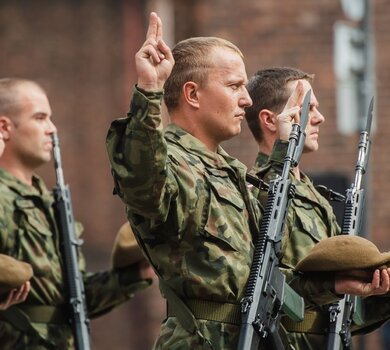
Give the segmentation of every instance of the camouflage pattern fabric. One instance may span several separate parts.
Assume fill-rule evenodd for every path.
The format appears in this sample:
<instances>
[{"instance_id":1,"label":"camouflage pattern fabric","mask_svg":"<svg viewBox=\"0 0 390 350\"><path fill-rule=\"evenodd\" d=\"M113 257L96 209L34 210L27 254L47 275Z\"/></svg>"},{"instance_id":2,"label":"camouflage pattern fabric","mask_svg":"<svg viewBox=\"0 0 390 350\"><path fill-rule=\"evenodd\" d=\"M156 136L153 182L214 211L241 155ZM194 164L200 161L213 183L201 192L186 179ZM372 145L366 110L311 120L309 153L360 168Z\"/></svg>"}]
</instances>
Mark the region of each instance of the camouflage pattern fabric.
<instances>
[{"instance_id":1,"label":"camouflage pattern fabric","mask_svg":"<svg viewBox=\"0 0 390 350\"><path fill-rule=\"evenodd\" d=\"M305 298L306 306L316 306L330 303L339 299L330 289L334 282L332 278L319 284L317 280L313 282L311 278L307 279L298 274L293 271L298 261L305 257L312 247L318 242L323 239L340 233L340 228L337 222L331 206L327 200L321 195L317 191L311 181L305 174L301 173L301 180L297 181L291 174L291 179L296 189L296 195L292 200L285 225L280 260L280 266L286 275L289 282L300 295ZM275 143L272 155L268 159L262 155L258 156L255 165L251 171L268 183L282 172L284 159L287 151L288 143L278 140ZM267 194L264 190L259 193L259 200L264 206L267 200ZM265 164L260 162L266 160Z\"/></svg>"},{"instance_id":2,"label":"camouflage pattern fabric","mask_svg":"<svg viewBox=\"0 0 390 350\"><path fill-rule=\"evenodd\" d=\"M285 274L288 282L304 299L306 308L320 312L327 321L328 319L328 304L340 299L340 296L334 293L334 278L331 274L319 273L307 277L293 271L299 260L306 256L313 246L321 240L328 237L340 234L341 231L329 202L316 190L311 181L305 174L301 173L301 180L297 181L291 174L292 183L296 186L296 194L290 206L285 224L280 260L281 271ZM263 154L259 154L251 172L268 182L275 178L282 171L284 158L288 147L288 142L277 140L270 158ZM386 300L390 294L386 294L387 298L382 296L366 298L365 302L367 312L365 325L361 327L354 325L352 327L353 334L362 333L373 330L390 317L390 304ZM326 350L325 328L323 334L290 332L287 335L291 350ZM263 191L257 193L259 200L265 205L267 193ZM376 311L381 308L381 312Z\"/></svg>"},{"instance_id":3,"label":"camouflage pattern fabric","mask_svg":"<svg viewBox=\"0 0 390 350\"><path fill-rule=\"evenodd\" d=\"M128 118L116 120L112 124L107 137L107 147L118 194L126 204L128 217L138 238L141 242L158 273L184 302L187 298L221 302L239 303L243 296L251 265L253 250L253 237L258 230L260 215L258 203L248 190L245 180L246 167L228 154L220 147L213 153L197 139L176 125L170 124L163 134L160 107L163 92L143 94L135 88ZM189 334L175 317L170 317L163 323L160 336L155 345L155 349L202 349L204 345L202 338L196 334ZM236 349L240 327L211 321L198 320L198 325L203 337L209 341L214 349Z\"/></svg>"},{"instance_id":4,"label":"camouflage pattern fabric","mask_svg":"<svg viewBox=\"0 0 390 350\"><path fill-rule=\"evenodd\" d=\"M297 181L291 174L291 179L296 189L296 194L291 203L285 224L280 258L280 267L291 287L304 298L306 308L322 312L323 317L327 319L327 304L341 299L333 292L334 278L323 275L318 278L306 278L293 271L297 262L306 255L315 244L326 237L340 233L340 229L337 223L331 207L327 200L319 194L308 177L301 173L301 180ZM263 154L259 154L251 172L268 183L282 172L284 159L289 143L277 140L274 145L273 153L269 158ZM303 333L291 333L287 334L290 349L315 350L325 349L325 339L323 335ZM267 192L261 191L258 194L260 202L265 205L267 198Z\"/></svg>"},{"instance_id":5,"label":"camouflage pattern fabric","mask_svg":"<svg viewBox=\"0 0 390 350\"><path fill-rule=\"evenodd\" d=\"M18 180L13 175L0 168L0 252L31 264L35 273L31 281L31 290L24 305L42 305L64 307L64 286L62 270L62 262L59 251L59 242L57 229L52 208L53 198L41 179L35 176L33 180L34 186L28 186ZM131 297L133 293L148 286L150 281L140 281L137 266L132 266L126 269L89 274L85 272L85 261L80 253L80 267L83 272L89 317L95 317L107 312L113 308ZM72 334L69 324L56 324L30 323L34 331L29 334L21 331L19 326L0 320L0 339L1 349L24 350L50 349L65 350L74 349ZM81 234L81 225L77 224L78 232Z\"/></svg>"}]
</instances>

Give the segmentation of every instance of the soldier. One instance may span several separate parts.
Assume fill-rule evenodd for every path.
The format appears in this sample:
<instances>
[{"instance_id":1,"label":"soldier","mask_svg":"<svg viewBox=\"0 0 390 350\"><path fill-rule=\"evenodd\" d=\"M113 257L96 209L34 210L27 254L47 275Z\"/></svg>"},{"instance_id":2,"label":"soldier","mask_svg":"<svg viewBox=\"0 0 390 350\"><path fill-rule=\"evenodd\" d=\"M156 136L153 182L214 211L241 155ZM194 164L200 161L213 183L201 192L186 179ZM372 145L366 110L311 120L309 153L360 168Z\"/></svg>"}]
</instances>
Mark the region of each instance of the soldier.
<instances>
[{"instance_id":1,"label":"soldier","mask_svg":"<svg viewBox=\"0 0 390 350\"><path fill-rule=\"evenodd\" d=\"M0 284L2 288L0 286L0 310L5 310L11 306L22 302L26 299L31 287L29 280L32 275L32 270L30 265L19 262L5 255L0 254L0 264L1 268L0 275ZM3 136L0 132L0 158L3 153L5 145ZM14 280L19 277L15 272L22 273L22 280Z\"/></svg>"},{"instance_id":2,"label":"soldier","mask_svg":"<svg viewBox=\"0 0 390 350\"><path fill-rule=\"evenodd\" d=\"M382 295L389 291L389 277L390 269L375 270L368 280L362 282L359 278L339 273L304 275L298 274L294 270L298 262L306 256L316 243L341 233L331 206L328 202L316 189L306 174L297 166L290 174L296 189L296 194L292 201L285 224L285 228L280 259L280 266L291 286L304 298L306 307L305 320L300 323L295 323L286 317L282 317L282 327L287 330L291 349L319 350L326 348L325 330L328 325L328 304L339 300L345 293L367 297L373 295ZM259 147L259 153L252 171L258 176L268 182L281 172L293 120L298 121L300 108L304 95L312 86L313 76L297 69L289 68L272 68L259 71L249 79L248 90L254 104L246 110L246 118L250 129ZM305 153L318 151L318 141L320 125L326 120L320 112L318 100L312 90L308 123L306 128ZM377 319L372 315L368 315L367 325L376 323L381 318L377 314ZM268 195L264 192L260 192L260 202L265 203Z\"/></svg>"},{"instance_id":3,"label":"soldier","mask_svg":"<svg viewBox=\"0 0 390 350\"><path fill-rule=\"evenodd\" d=\"M0 343L2 349L50 349L63 350L74 349L72 332L65 308L65 287L63 277L63 261L59 253L58 240L58 231L52 208L53 198L41 179L33 173L38 167L50 161L52 149L51 135L57 131L51 119L51 108L45 92L37 83L28 80L5 78L0 80L0 132L6 144L3 155L0 159L0 253L31 264L34 274L31 280L31 290L25 302L0 312ZM84 260L80 252L80 265L83 275L89 317L96 317L109 311L114 307L129 299L133 293L150 285L151 270L137 259L126 266L125 262L121 262L122 268L100 273L85 273ZM120 247L115 247L114 252L121 251ZM82 233L78 223L78 234Z\"/></svg>"},{"instance_id":4,"label":"soldier","mask_svg":"<svg viewBox=\"0 0 390 350\"><path fill-rule=\"evenodd\" d=\"M180 42L171 50L163 41L161 19L152 12L145 42L135 56L138 81L134 89L128 117L113 122L107 136L107 146L117 192L126 204L128 219L160 279L160 289L168 301L168 318L164 321L155 349L237 349L240 326L240 301L243 296L251 265L253 252L253 240L257 233L260 214L258 203L248 190L245 180L246 170L245 166L227 154L219 143L240 133L245 108L252 104L246 89L247 78L242 54L236 46L225 40L213 37L191 38ZM160 107L163 97L172 121L163 133Z\"/></svg>"}]
</instances>

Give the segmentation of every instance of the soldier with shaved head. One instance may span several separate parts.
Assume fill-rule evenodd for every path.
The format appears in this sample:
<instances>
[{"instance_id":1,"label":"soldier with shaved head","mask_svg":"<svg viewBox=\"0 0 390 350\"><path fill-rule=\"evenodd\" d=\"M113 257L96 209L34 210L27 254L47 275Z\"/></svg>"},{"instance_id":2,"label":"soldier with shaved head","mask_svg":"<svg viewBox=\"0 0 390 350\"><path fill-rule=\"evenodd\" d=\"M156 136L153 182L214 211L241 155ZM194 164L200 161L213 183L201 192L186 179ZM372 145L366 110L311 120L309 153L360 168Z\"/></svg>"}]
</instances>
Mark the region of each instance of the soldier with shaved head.
<instances>
[{"instance_id":1,"label":"soldier with shaved head","mask_svg":"<svg viewBox=\"0 0 390 350\"><path fill-rule=\"evenodd\" d=\"M67 287L64 280L64 260L60 253L58 228L53 210L53 197L40 177L35 174L36 169L51 160L52 150L52 135L58 131L51 118L52 112L47 96L43 88L34 81L12 78L2 78L0 82L0 134L6 144L0 163L0 253L22 263L30 264L32 268L31 289L24 301L0 312L0 348L5 349L36 350L40 349L69 350L74 349L74 341L66 299ZM105 313L127 300L137 291L147 287L150 283L151 272L147 266L138 262L144 258L138 254L135 260L130 258L128 266L123 260L121 268L99 273L86 273L84 259L80 250L79 255L79 265L83 276L89 317L96 317ZM77 233L81 235L81 224L76 224ZM14 274L19 275L15 269ZM116 248L115 252L121 251Z\"/></svg>"}]
</instances>

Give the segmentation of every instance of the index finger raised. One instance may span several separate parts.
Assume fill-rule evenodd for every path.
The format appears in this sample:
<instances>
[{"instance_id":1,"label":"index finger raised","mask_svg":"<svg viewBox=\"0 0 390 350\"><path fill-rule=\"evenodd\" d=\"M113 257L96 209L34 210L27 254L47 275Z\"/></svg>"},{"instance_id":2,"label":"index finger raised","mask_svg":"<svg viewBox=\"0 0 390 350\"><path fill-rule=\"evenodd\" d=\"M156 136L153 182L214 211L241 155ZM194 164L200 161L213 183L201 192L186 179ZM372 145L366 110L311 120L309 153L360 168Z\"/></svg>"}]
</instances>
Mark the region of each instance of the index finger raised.
<instances>
[{"instance_id":1,"label":"index finger raised","mask_svg":"<svg viewBox=\"0 0 390 350\"><path fill-rule=\"evenodd\" d=\"M305 95L304 90L303 84L301 80L298 80L297 84L294 90L290 96L285 106L285 108L289 108L297 106L301 106Z\"/></svg>"},{"instance_id":2,"label":"index finger raised","mask_svg":"<svg viewBox=\"0 0 390 350\"><path fill-rule=\"evenodd\" d=\"M160 31L160 35L161 35L162 31L161 25L161 21L157 14L155 12L151 12L150 15L149 20L149 24L146 36L147 39L151 38L157 41L157 36Z\"/></svg>"},{"instance_id":3,"label":"index finger raised","mask_svg":"<svg viewBox=\"0 0 390 350\"><path fill-rule=\"evenodd\" d=\"M162 41L163 31L162 22L160 17L158 16L157 15L158 20L157 21L157 27L156 40L158 43L161 39Z\"/></svg>"}]
</instances>

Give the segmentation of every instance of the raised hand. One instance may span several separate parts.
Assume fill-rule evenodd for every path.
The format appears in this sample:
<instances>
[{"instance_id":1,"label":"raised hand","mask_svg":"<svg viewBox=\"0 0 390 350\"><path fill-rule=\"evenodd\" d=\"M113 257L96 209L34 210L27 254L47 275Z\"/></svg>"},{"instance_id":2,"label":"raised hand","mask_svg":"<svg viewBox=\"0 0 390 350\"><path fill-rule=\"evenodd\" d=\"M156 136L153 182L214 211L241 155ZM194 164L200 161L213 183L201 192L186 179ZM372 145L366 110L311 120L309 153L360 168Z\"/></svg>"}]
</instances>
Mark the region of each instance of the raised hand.
<instances>
[{"instance_id":1,"label":"raised hand","mask_svg":"<svg viewBox=\"0 0 390 350\"><path fill-rule=\"evenodd\" d=\"M278 135L281 140L288 141L292 128L292 123L299 123L300 119L300 112L303 101L305 94L303 83L299 80L294 90L290 96L283 110L277 117L277 126L279 135Z\"/></svg>"},{"instance_id":2,"label":"raised hand","mask_svg":"<svg viewBox=\"0 0 390 350\"><path fill-rule=\"evenodd\" d=\"M357 273L355 274L337 273L335 280L335 292L339 294L347 294L366 297L374 295L380 295L388 293L390 290L390 268L386 268L381 270L377 269L373 273L371 281L367 282L358 277Z\"/></svg>"},{"instance_id":3,"label":"raised hand","mask_svg":"<svg viewBox=\"0 0 390 350\"><path fill-rule=\"evenodd\" d=\"M174 60L170 48L165 43L162 38L162 22L159 16L154 11L150 15L148 31L147 30L146 39L143 45L135 55L136 69L138 77L138 81L137 86L146 91L154 91L161 90L166 80L170 74L174 64Z\"/></svg>"}]
</instances>

